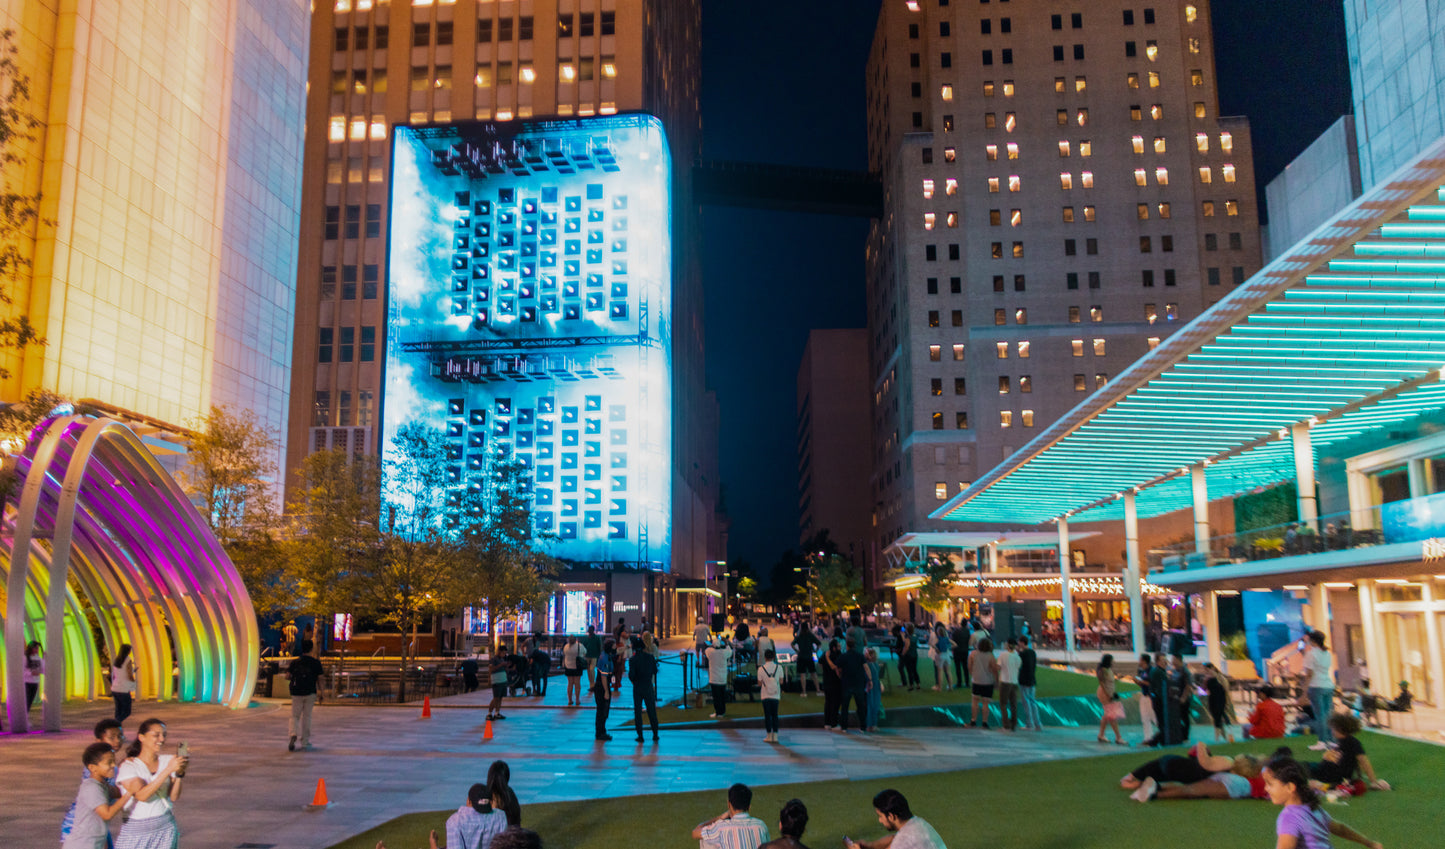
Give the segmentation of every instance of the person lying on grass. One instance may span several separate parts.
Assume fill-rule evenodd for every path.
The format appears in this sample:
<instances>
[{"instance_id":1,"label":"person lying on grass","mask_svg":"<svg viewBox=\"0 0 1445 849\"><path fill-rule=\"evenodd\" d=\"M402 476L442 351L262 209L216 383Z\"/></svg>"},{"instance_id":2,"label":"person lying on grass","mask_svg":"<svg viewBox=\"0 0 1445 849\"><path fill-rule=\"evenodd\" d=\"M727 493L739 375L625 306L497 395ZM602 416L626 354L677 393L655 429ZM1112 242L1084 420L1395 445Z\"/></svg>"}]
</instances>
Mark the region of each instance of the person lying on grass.
<instances>
[{"instance_id":1,"label":"person lying on grass","mask_svg":"<svg viewBox=\"0 0 1445 849\"><path fill-rule=\"evenodd\" d=\"M1192 747L1187 756L1166 755L1143 764L1120 780L1121 788L1134 791L1130 797L1141 802L1147 802L1154 798L1201 798L1228 799L1265 798L1263 781L1260 775L1262 758L1252 755L1225 756L1211 754L1203 742ZM1289 753L1288 747L1276 751L1276 755Z\"/></svg>"}]
</instances>

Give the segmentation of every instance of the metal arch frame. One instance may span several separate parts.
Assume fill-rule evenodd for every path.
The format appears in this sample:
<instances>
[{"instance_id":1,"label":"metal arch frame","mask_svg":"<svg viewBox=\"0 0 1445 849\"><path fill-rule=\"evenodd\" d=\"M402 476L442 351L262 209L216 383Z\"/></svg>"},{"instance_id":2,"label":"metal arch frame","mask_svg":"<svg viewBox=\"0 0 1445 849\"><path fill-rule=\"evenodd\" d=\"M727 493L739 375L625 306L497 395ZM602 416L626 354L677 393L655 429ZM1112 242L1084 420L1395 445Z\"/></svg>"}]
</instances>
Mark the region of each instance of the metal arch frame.
<instances>
[{"instance_id":1,"label":"metal arch frame","mask_svg":"<svg viewBox=\"0 0 1445 849\"><path fill-rule=\"evenodd\" d=\"M89 627L69 576L99 619L102 636L112 648L127 642L133 646L138 666L137 684L140 696L214 702L240 708L249 702L259 663L259 633L253 608L237 571L195 507L130 429L115 420L68 415L38 427L18 465L26 475L18 507L4 518L14 532L8 558L0 558L0 565L8 566L3 681L11 730L22 733L30 728L23 698L23 653L28 634L43 633L43 645L61 649L47 655L42 726L48 731L61 730L61 707L65 696L93 698L108 682L96 663ZM54 529L48 550L39 539ZM174 662L179 693L174 692L171 671Z\"/></svg>"}]
</instances>

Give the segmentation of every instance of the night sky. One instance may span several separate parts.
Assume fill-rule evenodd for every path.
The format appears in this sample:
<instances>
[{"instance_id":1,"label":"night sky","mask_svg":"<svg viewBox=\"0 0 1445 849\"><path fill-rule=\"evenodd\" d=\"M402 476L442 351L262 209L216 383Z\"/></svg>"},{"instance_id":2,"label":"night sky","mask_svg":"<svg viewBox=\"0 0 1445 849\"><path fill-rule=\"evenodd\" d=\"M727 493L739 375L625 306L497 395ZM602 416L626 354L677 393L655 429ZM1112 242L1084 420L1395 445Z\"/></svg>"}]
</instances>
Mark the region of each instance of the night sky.
<instances>
[{"instance_id":1,"label":"night sky","mask_svg":"<svg viewBox=\"0 0 1445 849\"><path fill-rule=\"evenodd\" d=\"M726 506L731 522L728 560L750 562L763 577L782 552L797 543L796 373L809 329L865 326L864 254L867 220L708 207L704 212L702 252L705 290L707 378L721 405L720 465ZM705 159L754 161L863 171L867 167L864 71L880 0L831 0L827 5L790 0L703 0L702 109ZM1212 3L1222 115L1246 115L1251 119L1259 190L1336 118L1351 110L1342 7L1338 0L1216 0Z\"/></svg>"}]
</instances>

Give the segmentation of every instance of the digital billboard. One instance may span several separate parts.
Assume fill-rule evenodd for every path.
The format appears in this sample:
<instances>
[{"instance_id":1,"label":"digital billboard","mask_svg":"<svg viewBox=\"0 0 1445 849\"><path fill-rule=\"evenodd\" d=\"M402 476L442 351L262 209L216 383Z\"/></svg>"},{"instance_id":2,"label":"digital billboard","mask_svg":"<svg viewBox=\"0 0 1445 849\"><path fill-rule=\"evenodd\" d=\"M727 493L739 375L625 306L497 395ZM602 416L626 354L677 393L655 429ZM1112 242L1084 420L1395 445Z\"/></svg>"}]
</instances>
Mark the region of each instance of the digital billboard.
<instances>
[{"instance_id":1,"label":"digital billboard","mask_svg":"<svg viewBox=\"0 0 1445 849\"><path fill-rule=\"evenodd\" d=\"M396 127L393 138L388 256L388 311L382 418L384 453L399 427L420 419L444 430L448 441L449 485L485 491L494 463L515 461L531 472L534 532L551 540L547 551L579 568L667 570L669 564L671 492L671 331L670 162L665 134L656 117L619 115L569 121L454 124L441 127Z\"/></svg>"}]
</instances>

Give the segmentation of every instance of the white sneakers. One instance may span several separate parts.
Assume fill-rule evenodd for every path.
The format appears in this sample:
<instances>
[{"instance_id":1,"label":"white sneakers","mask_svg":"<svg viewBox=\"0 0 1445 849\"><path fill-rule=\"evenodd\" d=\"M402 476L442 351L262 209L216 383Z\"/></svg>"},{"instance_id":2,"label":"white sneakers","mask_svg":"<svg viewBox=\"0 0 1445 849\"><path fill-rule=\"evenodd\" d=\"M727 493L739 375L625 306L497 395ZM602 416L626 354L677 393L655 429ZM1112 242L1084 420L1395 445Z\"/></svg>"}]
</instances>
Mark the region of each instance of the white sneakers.
<instances>
[{"instance_id":1,"label":"white sneakers","mask_svg":"<svg viewBox=\"0 0 1445 849\"><path fill-rule=\"evenodd\" d=\"M1329 744L1323 741L1319 741L1307 747L1312 751L1323 751L1329 749Z\"/></svg>"},{"instance_id":2,"label":"white sneakers","mask_svg":"<svg viewBox=\"0 0 1445 849\"><path fill-rule=\"evenodd\" d=\"M1154 778L1150 777L1145 779L1138 790L1131 794L1130 798L1141 803L1146 803L1152 799L1157 792L1158 783Z\"/></svg>"}]
</instances>

